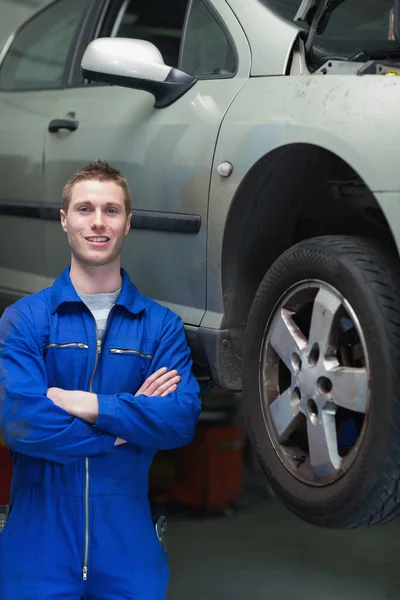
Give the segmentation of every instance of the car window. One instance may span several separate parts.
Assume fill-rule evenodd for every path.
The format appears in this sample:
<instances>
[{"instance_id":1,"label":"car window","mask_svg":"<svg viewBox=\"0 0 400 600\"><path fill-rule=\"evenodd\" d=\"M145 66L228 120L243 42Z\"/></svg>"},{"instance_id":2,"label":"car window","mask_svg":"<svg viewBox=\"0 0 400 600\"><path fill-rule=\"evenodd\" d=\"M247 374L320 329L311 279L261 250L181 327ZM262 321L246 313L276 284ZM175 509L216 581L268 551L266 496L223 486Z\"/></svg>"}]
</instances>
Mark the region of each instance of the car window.
<instances>
[{"instance_id":1,"label":"car window","mask_svg":"<svg viewBox=\"0 0 400 600\"><path fill-rule=\"evenodd\" d=\"M114 25L111 35L119 37L134 38L148 41L154 44L162 54L165 64L172 67L178 66L182 33L188 2L188 0L174 0L170 2L163 0L131 0L124 3Z\"/></svg>"},{"instance_id":2,"label":"car window","mask_svg":"<svg viewBox=\"0 0 400 600\"><path fill-rule=\"evenodd\" d=\"M189 74L198 77L203 77L227 75L231 76L236 71L236 57L233 45L212 11L202 0L194 0L189 13L182 52L181 70Z\"/></svg>"},{"instance_id":3,"label":"car window","mask_svg":"<svg viewBox=\"0 0 400 600\"><path fill-rule=\"evenodd\" d=\"M322 34L316 36L315 44L325 47L333 53L344 54L353 54L362 50L373 50L377 48L388 48L398 43L393 40L392 8L393 10L394 0L345 0L333 13L326 29ZM300 0L260 0L265 4L273 9L280 15L289 20L293 20L300 6Z\"/></svg>"},{"instance_id":4,"label":"car window","mask_svg":"<svg viewBox=\"0 0 400 600\"><path fill-rule=\"evenodd\" d=\"M4 59L0 68L0 89L6 91L15 91L39 89L53 89L61 86L65 65L77 25L80 20L85 4L82 0L60 0L37 15L19 30Z\"/></svg>"}]
</instances>

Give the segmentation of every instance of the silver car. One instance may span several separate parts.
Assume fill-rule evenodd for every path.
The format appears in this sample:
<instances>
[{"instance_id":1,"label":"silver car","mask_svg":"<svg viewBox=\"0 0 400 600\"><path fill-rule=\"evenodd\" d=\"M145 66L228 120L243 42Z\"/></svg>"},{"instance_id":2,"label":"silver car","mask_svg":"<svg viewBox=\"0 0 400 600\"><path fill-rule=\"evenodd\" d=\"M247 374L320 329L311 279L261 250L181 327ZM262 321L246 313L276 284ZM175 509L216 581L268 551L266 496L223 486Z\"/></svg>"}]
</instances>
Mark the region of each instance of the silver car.
<instances>
[{"instance_id":1,"label":"silver car","mask_svg":"<svg viewBox=\"0 0 400 600\"><path fill-rule=\"evenodd\" d=\"M128 177L134 196L132 230L125 244L122 261L141 291L173 309L183 318L198 373L228 390L243 391L249 433L264 470L277 496L300 518L322 527L345 528L388 522L400 512L400 184L398 122L400 99L400 12L397 0L190 0L56 0L35 13L4 41L0 64L0 294L2 306L50 285L69 261L69 249L58 220L62 187L73 172L96 157L107 160Z\"/></svg>"}]
</instances>

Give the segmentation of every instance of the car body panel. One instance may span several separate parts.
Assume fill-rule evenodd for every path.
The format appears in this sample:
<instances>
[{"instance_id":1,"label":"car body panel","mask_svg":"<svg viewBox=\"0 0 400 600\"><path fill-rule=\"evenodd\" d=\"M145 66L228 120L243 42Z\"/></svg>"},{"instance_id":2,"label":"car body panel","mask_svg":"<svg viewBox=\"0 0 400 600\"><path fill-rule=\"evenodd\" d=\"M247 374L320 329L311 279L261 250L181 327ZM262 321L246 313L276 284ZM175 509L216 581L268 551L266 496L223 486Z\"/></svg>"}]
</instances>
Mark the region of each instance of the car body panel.
<instances>
[{"instance_id":1,"label":"car body panel","mask_svg":"<svg viewBox=\"0 0 400 600\"><path fill-rule=\"evenodd\" d=\"M42 182L45 134L53 105L57 99L59 92L50 90L42 92L20 92L14 93L0 92L0 201L38 208L43 200L43 191ZM38 291L38 287L44 282L40 279L36 281L35 276L43 276L45 261L44 232L44 221L37 218L28 218L17 216L2 215L0 219L0 288L28 292Z\"/></svg>"},{"instance_id":2,"label":"car body panel","mask_svg":"<svg viewBox=\"0 0 400 600\"><path fill-rule=\"evenodd\" d=\"M393 197L384 192L400 192L400 172L397 165L398 157L398 140L393 120L386 118L388 114L396 114L400 103L400 81L397 77L374 76L327 76L312 76L251 78L239 93L224 120L216 149L210 194L210 206L208 248L209 278L207 305L209 311L202 322L204 326L213 327L221 320L223 311L221 273L222 242L227 218L233 198L246 175L260 159L277 149L292 144L311 144L328 150L348 163L374 193L389 223L400 251L400 206L392 205ZM228 179L221 178L216 168L222 161L229 161L233 166L232 174ZM251 102L251 112L248 108Z\"/></svg>"},{"instance_id":3,"label":"car body panel","mask_svg":"<svg viewBox=\"0 0 400 600\"><path fill-rule=\"evenodd\" d=\"M203 223L198 234L187 234L159 231L133 229L125 241L121 260L143 293L166 305L179 314L186 324L199 325L206 309L206 256L208 213L208 195L213 156L219 129L225 114L237 93L250 76L250 53L247 40L235 17L223 0L216 0L215 7L228 26L240 57L237 73L233 78L205 80L199 80L194 87L176 102L164 110L155 110L153 96L141 91L116 87L87 85L76 89L64 90L54 107L51 118L73 118L79 121L79 128L74 132L47 133L45 147L44 192L44 205L53 205L61 195L63 186L71 175L83 165L97 158L106 159L127 176L132 190L134 210L140 210L200 216ZM54 279L69 259L69 249L59 224L48 220L45 224L46 276Z\"/></svg>"},{"instance_id":4,"label":"car body panel","mask_svg":"<svg viewBox=\"0 0 400 600\"><path fill-rule=\"evenodd\" d=\"M279 75L285 74L293 45L298 37L301 29L294 24L283 19L259 1L235 0L227 0L242 26L248 39L252 56L251 73L252 77Z\"/></svg>"}]
</instances>

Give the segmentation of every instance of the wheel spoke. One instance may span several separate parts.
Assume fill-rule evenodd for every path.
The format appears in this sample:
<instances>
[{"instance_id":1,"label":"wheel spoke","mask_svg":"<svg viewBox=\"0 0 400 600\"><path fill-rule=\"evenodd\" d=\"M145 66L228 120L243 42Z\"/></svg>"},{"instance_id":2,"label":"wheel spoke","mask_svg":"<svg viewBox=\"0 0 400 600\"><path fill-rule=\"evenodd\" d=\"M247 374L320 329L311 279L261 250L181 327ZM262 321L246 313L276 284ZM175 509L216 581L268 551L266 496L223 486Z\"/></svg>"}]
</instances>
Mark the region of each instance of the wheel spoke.
<instances>
[{"instance_id":1,"label":"wheel spoke","mask_svg":"<svg viewBox=\"0 0 400 600\"><path fill-rule=\"evenodd\" d=\"M296 428L302 416L300 412L300 398L293 397L290 389L287 389L284 393L279 396L269 407L272 420L276 429L278 440L281 442L285 441Z\"/></svg>"},{"instance_id":2,"label":"wheel spoke","mask_svg":"<svg viewBox=\"0 0 400 600\"><path fill-rule=\"evenodd\" d=\"M335 296L332 292L321 288L315 299L313 307L309 338L310 345L317 343L322 347L324 355L326 354L326 350L332 342L332 328L336 315L342 304L341 300Z\"/></svg>"},{"instance_id":3,"label":"wheel spoke","mask_svg":"<svg viewBox=\"0 0 400 600\"><path fill-rule=\"evenodd\" d=\"M292 315L293 313L285 309L281 309L276 315L273 320L270 332L270 344L281 359L290 370L292 369L292 357L293 353L297 353L306 347L307 341L305 337L293 320Z\"/></svg>"},{"instance_id":4,"label":"wheel spoke","mask_svg":"<svg viewBox=\"0 0 400 600\"><path fill-rule=\"evenodd\" d=\"M335 413L335 409L323 409L313 423L309 417L307 420L310 461L312 470L315 476L319 478L323 478L331 476L335 474L341 465L341 457L339 456L336 430Z\"/></svg>"},{"instance_id":5,"label":"wheel spoke","mask_svg":"<svg viewBox=\"0 0 400 600\"><path fill-rule=\"evenodd\" d=\"M357 412L365 414L367 410L369 383L367 370L363 368L338 367L326 372L332 383L332 391L331 396L334 403L338 406Z\"/></svg>"}]
</instances>

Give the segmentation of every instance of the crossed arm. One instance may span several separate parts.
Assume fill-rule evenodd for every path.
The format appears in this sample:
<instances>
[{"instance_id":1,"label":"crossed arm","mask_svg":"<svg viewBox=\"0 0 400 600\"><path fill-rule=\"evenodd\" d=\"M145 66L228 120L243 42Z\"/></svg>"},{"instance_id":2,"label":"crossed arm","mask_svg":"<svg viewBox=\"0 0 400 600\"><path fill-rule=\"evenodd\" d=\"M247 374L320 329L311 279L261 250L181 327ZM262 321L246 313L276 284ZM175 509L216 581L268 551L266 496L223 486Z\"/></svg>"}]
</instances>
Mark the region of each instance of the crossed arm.
<instances>
[{"instance_id":1,"label":"crossed arm","mask_svg":"<svg viewBox=\"0 0 400 600\"><path fill-rule=\"evenodd\" d=\"M192 373L190 354L180 319L171 313L165 314L159 346L152 360L150 376L136 393L99 394L48 388L46 367L41 352L33 319L29 313L13 306L6 309L0 320L0 428L4 441L10 449L20 453L65 464L86 456L94 456L114 451L115 446L125 441L138 446L155 450L169 449L189 443L193 437L200 409L198 384ZM167 371L164 365L170 365L171 370Z\"/></svg>"},{"instance_id":2,"label":"crossed arm","mask_svg":"<svg viewBox=\"0 0 400 600\"><path fill-rule=\"evenodd\" d=\"M60 388L52 387L47 390L47 395L57 407L58 406L73 416L79 418L88 423L95 424L98 418L99 412L98 394L78 390L76 391L64 390ZM168 371L167 367L162 367L145 380L143 384L136 393L135 396L144 395L148 397L165 397L169 394L177 390L180 379L177 370ZM115 442L115 445L119 445L127 441L118 437Z\"/></svg>"}]
</instances>

